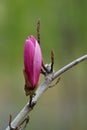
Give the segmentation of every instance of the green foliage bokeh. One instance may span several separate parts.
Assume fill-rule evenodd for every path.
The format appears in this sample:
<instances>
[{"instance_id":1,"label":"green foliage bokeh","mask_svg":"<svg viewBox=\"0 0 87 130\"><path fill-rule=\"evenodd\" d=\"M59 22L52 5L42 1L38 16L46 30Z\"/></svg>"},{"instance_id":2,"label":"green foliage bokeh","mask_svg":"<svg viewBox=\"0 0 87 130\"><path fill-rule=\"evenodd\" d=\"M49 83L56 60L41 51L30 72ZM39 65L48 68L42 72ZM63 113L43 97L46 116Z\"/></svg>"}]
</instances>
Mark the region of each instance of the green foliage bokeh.
<instances>
[{"instance_id":1,"label":"green foliage bokeh","mask_svg":"<svg viewBox=\"0 0 87 130\"><path fill-rule=\"evenodd\" d=\"M17 114L28 101L28 97L25 96L23 88L24 84L24 80L22 71L23 69L23 48L25 40L29 35L34 35L37 39L36 28L36 24L39 17L41 21L41 45L43 57L45 63L50 63L50 51L53 49L55 53L55 69L57 70L63 66L67 64L73 60L87 53L87 11L87 0L80 1L82 0L49 0L51 1L43 0L20 0L22 1L17 0L11 1L13 0L0 0L0 130L4 130L8 124L9 120L9 115L11 112L14 118ZM49 90L42 96L37 105L33 111L30 115L30 123L26 130L30 129L45 130L43 129L58 130L86 130L87 128L87 79L86 81L87 73L87 61L79 65L71 70L67 72L63 75L59 84L55 87ZM42 77L40 81L42 81Z\"/></svg>"}]
</instances>

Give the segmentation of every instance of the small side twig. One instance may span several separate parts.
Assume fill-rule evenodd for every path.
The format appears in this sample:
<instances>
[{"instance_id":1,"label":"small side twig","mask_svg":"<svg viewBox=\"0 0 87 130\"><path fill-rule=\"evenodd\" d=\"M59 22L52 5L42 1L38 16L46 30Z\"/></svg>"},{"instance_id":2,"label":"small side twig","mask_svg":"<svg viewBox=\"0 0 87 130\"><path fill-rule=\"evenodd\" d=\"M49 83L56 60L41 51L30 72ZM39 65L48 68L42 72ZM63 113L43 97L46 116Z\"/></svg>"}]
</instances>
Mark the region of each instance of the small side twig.
<instances>
[{"instance_id":1,"label":"small side twig","mask_svg":"<svg viewBox=\"0 0 87 130\"><path fill-rule=\"evenodd\" d=\"M40 45L40 19L38 19L37 26L37 36L38 42Z\"/></svg>"},{"instance_id":2,"label":"small side twig","mask_svg":"<svg viewBox=\"0 0 87 130\"><path fill-rule=\"evenodd\" d=\"M53 68L54 62L54 51L52 49L51 54L51 72L53 72Z\"/></svg>"},{"instance_id":3,"label":"small side twig","mask_svg":"<svg viewBox=\"0 0 87 130\"><path fill-rule=\"evenodd\" d=\"M35 93L37 94L33 97L32 102L33 103L37 102L38 100L45 91L49 88L52 81L56 79L56 78L61 76L64 72L70 69L79 63L87 59L87 55L85 55L77 59L65 66L59 70L55 72L49 73L51 74L46 75L42 83L37 89ZM15 128L14 129L18 127L23 121L27 115L27 113L28 115L30 111L33 110L30 106L29 108L29 101L24 107L15 118L10 125L13 127L11 128ZM7 128L4 130L10 130L10 128L8 125Z\"/></svg>"}]
</instances>

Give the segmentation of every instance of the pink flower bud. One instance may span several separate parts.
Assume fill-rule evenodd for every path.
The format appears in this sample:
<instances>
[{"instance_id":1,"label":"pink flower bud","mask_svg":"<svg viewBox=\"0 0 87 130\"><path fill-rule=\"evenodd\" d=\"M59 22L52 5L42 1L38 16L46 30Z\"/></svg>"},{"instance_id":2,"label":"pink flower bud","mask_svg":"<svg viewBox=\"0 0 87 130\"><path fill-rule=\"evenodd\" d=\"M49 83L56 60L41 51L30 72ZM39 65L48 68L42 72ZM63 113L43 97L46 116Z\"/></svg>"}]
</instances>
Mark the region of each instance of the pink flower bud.
<instances>
[{"instance_id":1,"label":"pink flower bud","mask_svg":"<svg viewBox=\"0 0 87 130\"><path fill-rule=\"evenodd\" d=\"M24 49L24 70L25 82L28 82L27 88L24 89L28 89L29 86L31 90L35 88L37 86L41 70L42 64L42 57L41 50L40 46L37 41L33 36L31 36L27 38L25 42ZM26 81L27 80L29 81Z\"/></svg>"}]
</instances>

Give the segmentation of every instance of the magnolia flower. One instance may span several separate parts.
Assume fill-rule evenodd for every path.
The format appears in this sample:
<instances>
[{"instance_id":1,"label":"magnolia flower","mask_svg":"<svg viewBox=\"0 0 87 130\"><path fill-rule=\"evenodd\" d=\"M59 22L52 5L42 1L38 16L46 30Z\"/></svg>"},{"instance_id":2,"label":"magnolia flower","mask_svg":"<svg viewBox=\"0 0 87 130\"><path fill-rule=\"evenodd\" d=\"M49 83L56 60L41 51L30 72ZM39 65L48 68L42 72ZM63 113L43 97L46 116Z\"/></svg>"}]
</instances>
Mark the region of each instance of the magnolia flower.
<instances>
[{"instance_id":1,"label":"magnolia flower","mask_svg":"<svg viewBox=\"0 0 87 130\"><path fill-rule=\"evenodd\" d=\"M31 35L31 36L26 39L24 47L24 70L25 84L25 89L26 95L29 95L30 90L32 90L37 86L41 70L42 64L42 55L40 46L35 38Z\"/></svg>"}]
</instances>

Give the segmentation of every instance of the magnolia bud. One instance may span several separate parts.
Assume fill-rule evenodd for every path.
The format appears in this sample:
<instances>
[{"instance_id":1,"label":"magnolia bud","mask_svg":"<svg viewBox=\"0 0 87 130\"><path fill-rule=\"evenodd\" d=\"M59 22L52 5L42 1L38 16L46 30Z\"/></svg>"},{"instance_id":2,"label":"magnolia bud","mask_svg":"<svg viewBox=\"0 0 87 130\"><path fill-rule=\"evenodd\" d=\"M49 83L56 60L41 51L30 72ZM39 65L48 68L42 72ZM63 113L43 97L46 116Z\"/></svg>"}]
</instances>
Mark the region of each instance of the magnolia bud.
<instances>
[{"instance_id":1,"label":"magnolia bud","mask_svg":"<svg viewBox=\"0 0 87 130\"><path fill-rule=\"evenodd\" d=\"M25 83L25 90L26 92L27 90L26 95L30 95L28 94L27 94L29 90L32 90L37 86L41 70L42 64L42 55L40 46L37 41L33 36L31 36L27 38L25 42L24 49L24 69Z\"/></svg>"}]
</instances>

